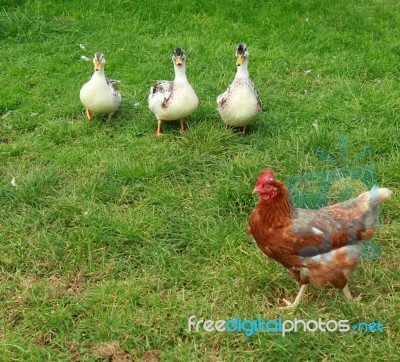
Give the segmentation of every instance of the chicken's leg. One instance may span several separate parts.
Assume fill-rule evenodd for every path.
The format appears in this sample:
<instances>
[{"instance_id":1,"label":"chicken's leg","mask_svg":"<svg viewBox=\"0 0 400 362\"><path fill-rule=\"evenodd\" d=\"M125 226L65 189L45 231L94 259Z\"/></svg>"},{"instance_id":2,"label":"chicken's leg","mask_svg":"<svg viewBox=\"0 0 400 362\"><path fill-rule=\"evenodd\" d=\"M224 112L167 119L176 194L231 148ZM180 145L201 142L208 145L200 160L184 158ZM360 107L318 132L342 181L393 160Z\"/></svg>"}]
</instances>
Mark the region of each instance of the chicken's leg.
<instances>
[{"instance_id":1,"label":"chicken's leg","mask_svg":"<svg viewBox=\"0 0 400 362\"><path fill-rule=\"evenodd\" d=\"M111 120L112 117L114 113L115 112L108 114L108 120Z\"/></svg>"},{"instance_id":2,"label":"chicken's leg","mask_svg":"<svg viewBox=\"0 0 400 362\"><path fill-rule=\"evenodd\" d=\"M360 295L354 299L351 294L350 291L349 286L347 283L344 288L342 290L345 296L348 300L355 301L357 302L361 300L361 295Z\"/></svg>"},{"instance_id":3,"label":"chicken's leg","mask_svg":"<svg viewBox=\"0 0 400 362\"><path fill-rule=\"evenodd\" d=\"M283 298L284 303L285 301L286 306L284 307L280 307L280 309L294 308L295 307L300 303L302 297L308 286L308 284L302 284L297 296L296 297L294 302L292 303Z\"/></svg>"},{"instance_id":4,"label":"chicken's leg","mask_svg":"<svg viewBox=\"0 0 400 362\"><path fill-rule=\"evenodd\" d=\"M93 119L92 115L89 109L87 108L85 109L86 115L89 121Z\"/></svg>"},{"instance_id":5,"label":"chicken's leg","mask_svg":"<svg viewBox=\"0 0 400 362\"><path fill-rule=\"evenodd\" d=\"M162 120L159 119L158 122L158 124L156 132L156 136L158 136L162 135L161 130L161 124Z\"/></svg>"},{"instance_id":6,"label":"chicken's leg","mask_svg":"<svg viewBox=\"0 0 400 362\"><path fill-rule=\"evenodd\" d=\"M248 125L244 126L243 127L242 132L243 136L246 134L247 126Z\"/></svg>"},{"instance_id":7,"label":"chicken's leg","mask_svg":"<svg viewBox=\"0 0 400 362\"><path fill-rule=\"evenodd\" d=\"M349 289L349 285L347 283L343 289L342 288L344 295L345 295L347 299L351 300L353 299Z\"/></svg>"},{"instance_id":8,"label":"chicken's leg","mask_svg":"<svg viewBox=\"0 0 400 362\"><path fill-rule=\"evenodd\" d=\"M184 129L185 131L184 126L184 119L181 119L180 122L180 129L183 133Z\"/></svg>"},{"instance_id":9,"label":"chicken's leg","mask_svg":"<svg viewBox=\"0 0 400 362\"><path fill-rule=\"evenodd\" d=\"M226 122L225 127L225 129L228 130L229 128L229 126Z\"/></svg>"}]
</instances>

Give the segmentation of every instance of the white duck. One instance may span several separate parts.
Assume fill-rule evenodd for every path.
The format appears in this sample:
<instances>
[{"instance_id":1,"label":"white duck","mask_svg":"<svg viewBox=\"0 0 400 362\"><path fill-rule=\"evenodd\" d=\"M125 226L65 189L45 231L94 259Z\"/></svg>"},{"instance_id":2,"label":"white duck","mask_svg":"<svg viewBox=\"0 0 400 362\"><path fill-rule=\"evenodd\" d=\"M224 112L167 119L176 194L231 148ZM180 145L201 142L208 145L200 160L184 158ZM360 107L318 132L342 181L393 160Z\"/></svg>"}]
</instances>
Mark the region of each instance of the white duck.
<instances>
[{"instance_id":1,"label":"white duck","mask_svg":"<svg viewBox=\"0 0 400 362\"><path fill-rule=\"evenodd\" d=\"M94 67L94 73L90 80L85 84L83 86L80 91L80 99L86 110L86 115L89 120L93 119L93 114L107 114L109 119L111 119L112 115L116 112L121 102L121 95L117 88L118 81L106 78L104 72L105 58L103 53L97 52L94 57L93 61Z\"/></svg>"},{"instance_id":2,"label":"white duck","mask_svg":"<svg viewBox=\"0 0 400 362\"><path fill-rule=\"evenodd\" d=\"M239 43L235 54L236 58L237 71L234 79L232 83L225 92L221 94L217 97L218 111L227 128L230 126L237 127L243 127L242 135L245 135L247 127L256 117L261 112L262 108L261 102L253 83L249 77L248 66L248 60L249 54L245 43Z\"/></svg>"},{"instance_id":3,"label":"white duck","mask_svg":"<svg viewBox=\"0 0 400 362\"><path fill-rule=\"evenodd\" d=\"M161 125L162 121L180 120L180 127L181 131L184 131L184 119L193 113L198 108L199 100L194 90L186 77L185 67L186 69L186 58L182 48L176 48L173 54L172 59L174 65L175 75L174 81L158 81L151 87L149 97L148 96L149 109L153 112L157 119L158 124L156 134L157 136L161 135Z\"/></svg>"}]
</instances>

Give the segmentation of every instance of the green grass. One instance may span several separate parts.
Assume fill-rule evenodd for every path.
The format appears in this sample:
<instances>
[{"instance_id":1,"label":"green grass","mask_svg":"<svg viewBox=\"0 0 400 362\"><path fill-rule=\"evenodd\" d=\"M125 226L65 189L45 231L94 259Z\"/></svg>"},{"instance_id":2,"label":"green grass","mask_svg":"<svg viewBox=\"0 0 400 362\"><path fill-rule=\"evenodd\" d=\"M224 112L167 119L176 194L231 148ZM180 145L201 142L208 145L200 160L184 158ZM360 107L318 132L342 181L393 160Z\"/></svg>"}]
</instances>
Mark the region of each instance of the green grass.
<instances>
[{"instance_id":1,"label":"green grass","mask_svg":"<svg viewBox=\"0 0 400 362\"><path fill-rule=\"evenodd\" d=\"M151 361L312 360L394 360L399 347L400 223L399 179L400 151L400 53L399 8L395 0L329 1L173 1L154 3L126 1L17 1L2 0L0 16L0 158L0 353L2 361L91 360L113 357L116 362L130 356L135 360ZM352 293L362 298L353 304L346 301L340 291L311 288L296 311L280 311L282 298L293 300L299 289L286 270L262 254L245 234L248 217L258 199L250 193L261 169L270 167L282 181L289 175L335 168L315 154L318 147L339 158L341 134L348 136L348 162L369 144L375 152L355 165L375 164L380 185L394 190L394 196L382 208L384 224L374 236L383 251L380 260L362 260L351 282ZM188 333L187 318L194 314L205 319L258 318L348 319L352 322L378 320L385 325L384 333L292 333L283 338L280 334L258 333L249 338L242 333ZM180 135L177 124L165 124L163 138L155 138L156 120L147 107L147 95L153 80L173 78L171 55L175 46L181 46L188 56L187 75L202 101L198 110L187 122L188 131ZM225 130L216 110L216 98L232 80L235 70L233 54L237 43L245 40L250 50L250 71L265 109L246 137ZM88 123L79 100L79 89L92 74L92 63L80 60L81 54L91 58L98 49L106 53L106 75L121 80L122 107L111 123L98 118Z\"/></svg>"}]
</instances>

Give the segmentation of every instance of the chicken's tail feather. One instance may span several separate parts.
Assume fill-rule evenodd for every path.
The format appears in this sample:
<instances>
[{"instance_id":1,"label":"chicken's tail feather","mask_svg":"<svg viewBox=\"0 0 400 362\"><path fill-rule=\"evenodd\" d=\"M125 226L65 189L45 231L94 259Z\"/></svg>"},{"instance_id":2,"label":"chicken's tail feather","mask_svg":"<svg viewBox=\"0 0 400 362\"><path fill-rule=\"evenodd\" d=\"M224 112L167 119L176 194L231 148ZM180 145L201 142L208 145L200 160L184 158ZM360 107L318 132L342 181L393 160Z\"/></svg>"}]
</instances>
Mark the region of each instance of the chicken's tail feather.
<instances>
[{"instance_id":1,"label":"chicken's tail feather","mask_svg":"<svg viewBox=\"0 0 400 362\"><path fill-rule=\"evenodd\" d=\"M379 188L378 191L379 199L379 203L383 203L384 202L389 198L391 197L393 193L390 189L386 188Z\"/></svg>"},{"instance_id":2,"label":"chicken's tail feather","mask_svg":"<svg viewBox=\"0 0 400 362\"><path fill-rule=\"evenodd\" d=\"M358 197L339 204L328 207L337 219L350 221L361 220L364 226L368 228L375 228L378 218L378 205L382 203L392 195L392 191L386 188L380 188L376 185L374 185L371 190L360 194Z\"/></svg>"},{"instance_id":3,"label":"chicken's tail feather","mask_svg":"<svg viewBox=\"0 0 400 362\"><path fill-rule=\"evenodd\" d=\"M391 197L392 193L391 189L385 188L380 188L376 185L375 185L370 189L372 190L362 193L359 197L359 198L362 202L375 204L375 205L379 203L380 204L384 202L389 198Z\"/></svg>"}]
</instances>

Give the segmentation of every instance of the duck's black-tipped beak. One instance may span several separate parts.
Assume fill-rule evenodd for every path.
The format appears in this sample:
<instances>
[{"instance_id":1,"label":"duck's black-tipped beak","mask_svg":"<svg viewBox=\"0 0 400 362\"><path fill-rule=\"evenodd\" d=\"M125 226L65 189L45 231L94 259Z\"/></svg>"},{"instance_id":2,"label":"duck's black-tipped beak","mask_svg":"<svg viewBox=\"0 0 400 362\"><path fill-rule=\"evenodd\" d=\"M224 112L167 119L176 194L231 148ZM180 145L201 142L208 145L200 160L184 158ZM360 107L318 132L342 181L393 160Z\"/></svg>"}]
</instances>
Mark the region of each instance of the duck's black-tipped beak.
<instances>
[{"instance_id":1,"label":"duck's black-tipped beak","mask_svg":"<svg viewBox=\"0 0 400 362\"><path fill-rule=\"evenodd\" d=\"M101 52L96 52L93 60L94 68L95 71L99 71L104 69L105 59L104 54Z\"/></svg>"},{"instance_id":2,"label":"duck's black-tipped beak","mask_svg":"<svg viewBox=\"0 0 400 362\"><path fill-rule=\"evenodd\" d=\"M237 56L236 61L236 65L239 66L243 65L245 63L246 59L246 57L244 55L240 54L238 55Z\"/></svg>"},{"instance_id":3,"label":"duck's black-tipped beak","mask_svg":"<svg viewBox=\"0 0 400 362\"><path fill-rule=\"evenodd\" d=\"M236 50L236 65L239 66L243 65L247 59L248 53L246 44L242 43L239 43Z\"/></svg>"},{"instance_id":4,"label":"duck's black-tipped beak","mask_svg":"<svg viewBox=\"0 0 400 362\"><path fill-rule=\"evenodd\" d=\"M181 47L180 49L179 47L174 50L173 58L174 64L178 66L178 67L182 67L185 61L185 56L183 51Z\"/></svg>"}]
</instances>

